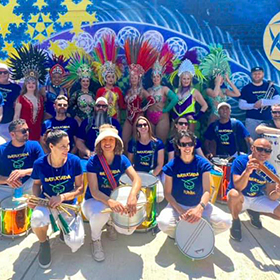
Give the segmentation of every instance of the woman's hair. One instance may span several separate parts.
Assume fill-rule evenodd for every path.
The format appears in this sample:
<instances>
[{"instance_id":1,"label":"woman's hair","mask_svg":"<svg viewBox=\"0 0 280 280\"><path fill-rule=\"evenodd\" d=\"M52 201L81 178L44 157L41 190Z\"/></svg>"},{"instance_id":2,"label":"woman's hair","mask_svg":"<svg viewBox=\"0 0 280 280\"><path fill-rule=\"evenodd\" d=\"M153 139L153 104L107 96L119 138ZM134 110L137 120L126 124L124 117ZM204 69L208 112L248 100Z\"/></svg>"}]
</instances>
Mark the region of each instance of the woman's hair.
<instances>
[{"instance_id":1,"label":"woman's hair","mask_svg":"<svg viewBox=\"0 0 280 280\"><path fill-rule=\"evenodd\" d=\"M175 154L176 156L180 156L181 154L179 147L178 146L180 145L178 145L181 139L185 137L190 138L194 146L193 154L195 153L196 137L192 132L183 130L184 131L177 132L174 139L175 140L174 143Z\"/></svg>"},{"instance_id":2,"label":"woman's hair","mask_svg":"<svg viewBox=\"0 0 280 280\"><path fill-rule=\"evenodd\" d=\"M183 116L176 118L173 123L172 125L171 123L171 129L172 127L171 132L171 138L175 136L177 133L177 129L175 125L177 125L179 121L179 119L184 119L188 122L187 131L189 128L189 120L187 116Z\"/></svg>"},{"instance_id":3,"label":"woman's hair","mask_svg":"<svg viewBox=\"0 0 280 280\"><path fill-rule=\"evenodd\" d=\"M46 132L45 137L46 137L45 139L48 149L50 144L55 145L60 142L63 137L68 137L68 135L65 131L57 129L48 129Z\"/></svg>"},{"instance_id":4,"label":"woman's hair","mask_svg":"<svg viewBox=\"0 0 280 280\"><path fill-rule=\"evenodd\" d=\"M139 116L135 122L134 125L134 136L137 142L138 141L139 141L141 137L140 133L137 128L137 125L140 120L142 120L146 122L148 126L149 130L148 129L149 138L154 141L156 141L156 139L153 134L151 125L148 119L142 116Z\"/></svg>"},{"instance_id":5,"label":"woman's hair","mask_svg":"<svg viewBox=\"0 0 280 280\"><path fill-rule=\"evenodd\" d=\"M182 89L182 80L183 76L184 76L188 75L191 79L190 88L192 86L192 82L193 78L190 72L185 72L183 73L182 73L179 79L179 82L178 93L180 93Z\"/></svg>"},{"instance_id":6,"label":"woman's hair","mask_svg":"<svg viewBox=\"0 0 280 280\"><path fill-rule=\"evenodd\" d=\"M21 90L20 95L23 95L27 93L27 82L29 81L25 81L23 85ZM38 87L38 82L39 81L35 80L36 87L35 90L34 95L38 98L40 95Z\"/></svg>"}]
</instances>

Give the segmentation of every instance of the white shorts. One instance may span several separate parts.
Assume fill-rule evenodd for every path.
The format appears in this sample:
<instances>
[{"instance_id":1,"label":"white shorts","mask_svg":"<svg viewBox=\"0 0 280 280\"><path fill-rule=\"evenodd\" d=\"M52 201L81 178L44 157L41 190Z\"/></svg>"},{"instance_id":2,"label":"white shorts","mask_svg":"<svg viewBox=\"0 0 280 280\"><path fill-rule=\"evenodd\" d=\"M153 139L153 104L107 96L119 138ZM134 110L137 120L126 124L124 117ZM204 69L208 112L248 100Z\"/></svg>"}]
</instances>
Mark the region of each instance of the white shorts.
<instances>
[{"instance_id":1,"label":"white shorts","mask_svg":"<svg viewBox=\"0 0 280 280\"><path fill-rule=\"evenodd\" d=\"M244 211L248 209L258 212L269 213L274 213L274 211L280 204L278 200L274 201L270 199L265 195L260 196L256 197L252 197L244 196L243 194L244 200L244 201L242 205L242 211Z\"/></svg>"}]
</instances>

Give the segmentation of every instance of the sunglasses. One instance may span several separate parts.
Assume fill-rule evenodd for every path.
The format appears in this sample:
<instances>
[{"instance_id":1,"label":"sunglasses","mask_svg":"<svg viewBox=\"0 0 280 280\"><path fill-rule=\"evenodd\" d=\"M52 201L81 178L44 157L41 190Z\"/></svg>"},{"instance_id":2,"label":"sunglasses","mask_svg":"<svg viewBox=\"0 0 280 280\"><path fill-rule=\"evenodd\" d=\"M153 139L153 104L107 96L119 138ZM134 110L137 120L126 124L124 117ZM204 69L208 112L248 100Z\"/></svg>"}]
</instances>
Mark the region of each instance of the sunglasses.
<instances>
[{"instance_id":1,"label":"sunglasses","mask_svg":"<svg viewBox=\"0 0 280 280\"><path fill-rule=\"evenodd\" d=\"M273 114L280 114L280 111L272 111Z\"/></svg>"},{"instance_id":2,"label":"sunglasses","mask_svg":"<svg viewBox=\"0 0 280 280\"><path fill-rule=\"evenodd\" d=\"M255 147L257 151L261 153L261 152L265 152L267 154L271 154L272 150L270 149L260 147L254 146Z\"/></svg>"},{"instance_id":3,"label":"sunglasses","mask_svg":"<svg viewBox=\"0 0 280 280\"><path fill-rule=\"evenodd\" d=\"M107 108L108 106L109 105L96 104L96 107L99 108Z\"/></svg>"},{"instance_id":4,"label":"sunglasses","mask_svg":"<svg viewBox=\"0 0 280 280\"><path fill-rule=\"evenodd\" d=\"M194 145L194 143L192 142L178 142L178 146L181 147L193 147Z\"/></svg>"},{"instance_id":5,"label":"sunglasses","mask_svg":"<svg viewBox=\"0 0 280 280\"><path fill-rule=\"evenodd\" d=\"M57 104L59 108L60 107L68 107L68 104Z\"/></svg>"},{"instance_id":6,"label":"sunglasses","mask_svg":"<svg viewBox=\"0 0 280 280\"><path fill-rule=\"evenodd\" d=\"M0 75L2 74L6 74L5 75L9 73L8 71L0 71Z\"/></svg>"},{"instance_id":7,"label":"sunglasses","mask_svg":"<svg viewBox=\"0 0 280 280\"><path fill-rule=\"evenodd\" d=\"M147 123L143 123L141 124L137 124L136 127L139 128L143 127L147 127L149 125Z\"/></svg>"},{"instance_id":8,"label":"sunglasses","mask_svg":"<svg viewBox=\"0 0 280 280\"><path fill-rule=\"evenodd\" d=\"M181 126L185 125L183 126L188 126L188 122L179 122L177 123Z\"/></svg>"},{"instance_id":9,"label":"sunglasses","mask_svg":"<svg viewBox=\"0 0 280 280\"><path fill-rule=\"evenodd\" d=\"M15 130L15 132L22 132L20 133L25 134L31 130L28 128L26 129Z\"/></svg>"}]
</instances>

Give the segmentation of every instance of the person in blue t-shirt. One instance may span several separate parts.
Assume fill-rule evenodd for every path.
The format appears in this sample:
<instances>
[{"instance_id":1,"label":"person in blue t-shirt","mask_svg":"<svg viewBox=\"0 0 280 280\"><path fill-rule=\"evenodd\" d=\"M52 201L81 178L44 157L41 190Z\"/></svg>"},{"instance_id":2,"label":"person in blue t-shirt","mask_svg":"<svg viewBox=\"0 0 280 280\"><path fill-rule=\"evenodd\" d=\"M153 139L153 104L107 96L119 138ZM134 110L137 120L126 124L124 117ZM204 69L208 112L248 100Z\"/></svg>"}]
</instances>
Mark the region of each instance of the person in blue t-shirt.
<instances>
[{"instance_id":1,"label":"person in blue t-shirt","mask_svg":"<svg viewBox=\"0 0 280 280\"><path fill-rule=\"evenodd\" d=\"M263 138L261 138L254 141L252 148L251 146L252 154L250 155L241 155L234 160L231 170L231 179L229 184L227 198L228 196L228 206L231 212L233 220L232 227L230 231L232 240L242 241L241 224L239 218L239 212L247 210L251 210L253 211L248 211L251 219L251 224L255 227L261 229L262 227L258 212L265 213L277 219L280 219L280 207L278 199L280 198L280 186L274 183L270 177L260 169L260 165L264 165L271 172L276 173L275 169L271 164L267 162L270 156L272 151L270 142Z\"/></svg>"},{"instance_id":2,"label":"person in blue t-shirt","mask_svg":"<svg viewBox=\"0 0 280 280\"><path fill-rule=\"evenodd\" d=\"M39 265L43 268L48 268L51 263L51 257L49 240L47 236L47 232L50 221L49 217L52 212L56 213L55 208L61 204L62 202L72 204L74 203L76 197L82 194L84 190L82 176L82 169L79 157L68 153L70 142L68 135L65 131L59 130L51 130L46 137L46 142L51 152L35 161L31 177L34 179L33 192L34 196L44 198L49 196L49 207L40 206L36 206L32 213L31 222L32 229L38 238L40 243L39 260ZM63 214L65 219L70 223L75 217L66 217L64 212Z\"/></svg>"},{"instance_id":3,"label":"person in blue t-shirt","mask_svg":"<svg viewBox=\"0 0 280 280\"><path fill-rule=\"evenodd\" d=\"M107 99L103 97L99 97L96 101L94 109L94 115L90 118L86 118L81 124L78 130L76 144L79 151L80 157L88 159L93 154L94 148L94 144L99 132L99 127L103 124L107 123L115 126L118 131L120 137L122 137L122 130L120 124L116 118L112 118L108 116L108 103Z\"/></svg>"},{"instance_id":4,"label":"person in blue t-shirt","mask_svg":"<svg viewBox=\"0 0 280 280\"><path fill-rule=\"evenodd\" d=\"M141 187L141 180L134 169L126 156L122 155L123 149L123 143L118 134L118 131L111 125L105 124L100 127L99 134L95 142L95 155L90 158L87 164L87 174L89 183L84 202L82 206L83 212L85 216L89 221L91 230L91 236L93 243L92 252L93 258L97 261L103 261L105 257L101 242L102 227L110 220L110 213L101 213L101 211L108 207L112 209L113 212L120 213L130 213L131 216L136 215L137 195ZM127 206L109 197L114 187L118 186L119 180L122 174L126 173L132 181L132 188L127 200ZM120 233L128 235L132 234L136 227L131 227L128 229L124 229L112 224L107 227L110 239L115 240L116 238L115 228ZM110 181L107 177L102 165L101 161L106 163L111 171L114 180Z\"/></svg>"},{"instance_id":5,"label":"person in blue t-shirt","mask_svg":"<svg viewBox=\"0 0 280 280\"><path fill-rule=\"evenodd\" d=\"M191 132L181 131L176 135L175 142L175 157L163 167L163 171L165 174L165 184L164 188L165 192L165 198L168 202L168 204L162 211L157 219L159 229L173 238L175 237L176 222L179 218L191 223L198 222L203 217L210 221L216 234L225 231L230 227L231 223L230 219L227 214L210 203L209 204L210 194L210 175L211 165L203 158L194 154L194 148L196 144L195 136Z\"/></svg>"},{"instance_id":6,"label":"person in blue t-shirt","mask_svg":"<svg viewBox=\"0 0 280 280\"><path fill-rule=\"evenodd\" d=\"M0 91L0 123L1 123L3 116L3 108L4 102L3 95Z\"/></svg>"},{"instance_id":7,"label":"person in blue t-shirt","mask_svg":"<svg viewBox=\"0 0 280 280\"><path fill-rule=\"evenodd\" d=\"M246 116L245 125L250 134L253 139L255 139L259 137L255 131L256 127L260 124L265 120L271 120L270 107L271 106L276 104L280 104L280 96L274 86L272 82L268 81L264 81L264 72L263 68L259 67L254 67L251 71L252 83L250 83L244 87L241 92L241 96L239 102L239 108L246 111Z\"/></svg>"},{"instance_id":8,"label":"person in blue t-shirt","mask_svg":"<svg viewBox=\"0 0 280 280\"><path fill-rule=\"evenodd\" d=\"M10 135L8 129L8 127L14 116L14 108L15 102L18 97L20 94L20 90L21 90L20 86L14 83L11 83L9 78L10 78L8 66L6 64L0 63L0 92L2 93L3 97L3 115L2 119L0 123L0 136L4 137L7 141L11 140Z\"/></svg>"},{"instance_id":9,"label":"person in blue t-shirt","mask_svg":"<svg viewBox=\"0 0 280 280\"><path fill-rule=\"evenodd\" d=\"M45 152L45 153L49 153L48 148L45 142L44 136L47 130L50 129L58 129L67 132L70 142L70 153L75 153L77 149L76 150L75 144L76 136L78 129L78 123L74 118L68 117L66 115L68 107L68 99L67 97L63 95L59 95L56 99L53 106L56 113L55 117L44 121L43 125L42 126L41 137L40 142Z\"/></svg>"},{"instance_id":10,"label":"person in blue t-shirt","mask_svg":"<svg viewBox=\"0 0 280 280\"><path fill-rule=\"evenodd\" d=\"M212 156L214 155L228 157L234 157L241 153L241 152L246 153L247 151L247 143L250 147L253 141L249 133L240 120L232 119L230 118L231 112L231 105L225 102L223 102L218 105L218 111L220 118L218 121L211 123L204 134L205 140L205 148L208 154Z\"/></svg>"},{"instance_id":11,"label":"person in blue t-shirt","mask_svg":"<svg viewBox=\"0 0 280 280\"><path fill-rule=\"evenodd\" d=\"M19 120L12 121L9 126L9 130L12 140L0 146L0 201L9 196L12 196L15 191L19 188L25 193L31 192L33 180L30 178L35 160L44 155L44 153L41 147L37 141L32 141L28 140L29 136L29 130L25 120L21 119L17 119Z\"/></svg>"}]
</instances>

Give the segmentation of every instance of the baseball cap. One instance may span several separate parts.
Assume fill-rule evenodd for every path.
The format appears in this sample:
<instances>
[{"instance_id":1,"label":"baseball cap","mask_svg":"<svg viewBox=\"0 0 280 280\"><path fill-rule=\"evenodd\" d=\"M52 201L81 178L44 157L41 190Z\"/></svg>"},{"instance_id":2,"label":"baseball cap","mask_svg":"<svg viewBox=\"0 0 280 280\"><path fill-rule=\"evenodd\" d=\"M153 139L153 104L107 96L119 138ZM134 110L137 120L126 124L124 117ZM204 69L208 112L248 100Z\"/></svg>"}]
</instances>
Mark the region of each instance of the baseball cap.
<instances>
[{"instance_id":1,"label":"baseball cap","mask_svg":"<svg viewBox=\"0 0 280 280\"><path fill-rule=\"evenodd\" d=\"M9 71L8 66L6 64L2 63L0 63L0 69L4 69L8 71Z\"/></svg>"},{"instance_id":2,"label":"baseball cap","mask_svg":"<svg viewBox=\"0 0 280 280\"><path fill-rule=\"evenodd\" d=\"M218 111L221 107L225 106L229 108L230 109L231 109L231 105L225 102L222 102L218 104L217 109Z\"/></svg>"},{"instance_id":3,"label":"baseball cap","mask_svg":"<svg viewBox=\"0 0 280 280\"><path fill-rule=\"evenodd\" d=\"M264 69L261 67L259 66L255 66L257 67L253 67L251 70L251 73L258 71L260 71L264 72Z\"/></svg>"},{"instance_id":4,"label":"baseball cap","mask_svg":"<svg viewBox=\"0 0 280 280\"><path fill-rule=\"evenodd\" d=\"M107 105L108 105L108 102L106 98L104 97L101 97L97 98L95 105L96 104L97 104L102 101Z\"/></svg>"}]
</instances>

